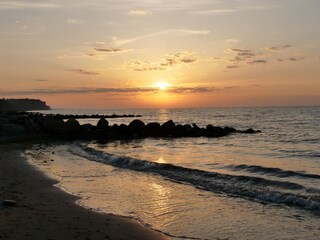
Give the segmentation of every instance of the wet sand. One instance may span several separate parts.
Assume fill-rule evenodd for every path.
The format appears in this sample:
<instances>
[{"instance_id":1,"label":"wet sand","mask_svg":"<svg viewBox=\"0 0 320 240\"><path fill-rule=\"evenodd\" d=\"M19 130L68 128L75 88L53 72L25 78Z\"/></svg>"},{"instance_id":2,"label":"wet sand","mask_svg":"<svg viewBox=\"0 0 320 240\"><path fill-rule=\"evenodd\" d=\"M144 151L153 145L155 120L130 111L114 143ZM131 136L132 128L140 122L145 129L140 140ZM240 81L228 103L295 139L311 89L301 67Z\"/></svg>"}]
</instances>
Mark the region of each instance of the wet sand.
<instances>
[{"instance_id":1,"label":"wet sand","mask_svg":"<svg viewBox=\"0 0 320 240\"><path fill-rule=\"evenodd\" d=\"M0 204L6 199L15 201L16 205L11 207L0 205L0 235L0 239L37 239L41 240L68 239L82 239L86 240L105 239L123 240L127 239L134 240L160 240L169 238L158 232L147 228L136 221L128 218L94 212L88 209L79 206L75 204L77 197L64 192L58 188L53 186L57 182L47 177L30 165L27 162L20 154L26 149L26 144L13 143L9 144L0 144Z\"/></svg>"}]
</instances>

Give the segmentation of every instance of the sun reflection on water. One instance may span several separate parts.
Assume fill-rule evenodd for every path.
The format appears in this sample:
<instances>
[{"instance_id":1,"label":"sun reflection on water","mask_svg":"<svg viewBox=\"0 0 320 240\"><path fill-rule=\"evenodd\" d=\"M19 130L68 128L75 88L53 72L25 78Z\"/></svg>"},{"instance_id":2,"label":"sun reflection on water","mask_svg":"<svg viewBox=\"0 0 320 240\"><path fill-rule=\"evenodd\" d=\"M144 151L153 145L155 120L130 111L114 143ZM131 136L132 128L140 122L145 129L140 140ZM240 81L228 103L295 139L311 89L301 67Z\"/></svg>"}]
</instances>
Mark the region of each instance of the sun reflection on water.
<instances>
[{"instance_id":1,"label":"sun reflection on water","mask_svg":"<svg viewBox=\"0 0 320 240\"><path fill-rule=\"evenodd\" d=\"M155 162L160 163L167 163L167 162L163 157L159 157L157 161Z\"/></svg>"}]
</instances>

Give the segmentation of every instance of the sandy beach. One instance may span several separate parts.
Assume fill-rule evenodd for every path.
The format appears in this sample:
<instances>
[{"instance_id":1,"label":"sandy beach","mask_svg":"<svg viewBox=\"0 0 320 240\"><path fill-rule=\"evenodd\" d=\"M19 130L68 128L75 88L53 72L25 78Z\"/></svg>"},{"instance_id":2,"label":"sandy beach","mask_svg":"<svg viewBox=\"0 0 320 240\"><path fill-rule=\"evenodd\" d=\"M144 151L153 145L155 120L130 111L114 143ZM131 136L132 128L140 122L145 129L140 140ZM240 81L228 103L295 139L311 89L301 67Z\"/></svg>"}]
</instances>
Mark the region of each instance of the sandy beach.
<instances>
[{"instance_id":1,"label":"sandy beach","mask_svg":"<svg viewBox=\"0 0 320 240\"><path fill-rule=\"evenodd\" d=\"M16 206L0 206L0 239L46 239L48 240L59 239L135 239L139 240L148 239L153 240L169 238L158 232L147 228L136 221L128 218L94 212L89 209L86 209L75 204L75 202L78 198L65 192L54 186L57 182L45 176L29 164L20 154L27 148L27 144L16 143L0 144L0 189L1 203L5 200L13 200Z\"/></svg>"}]
</instances>

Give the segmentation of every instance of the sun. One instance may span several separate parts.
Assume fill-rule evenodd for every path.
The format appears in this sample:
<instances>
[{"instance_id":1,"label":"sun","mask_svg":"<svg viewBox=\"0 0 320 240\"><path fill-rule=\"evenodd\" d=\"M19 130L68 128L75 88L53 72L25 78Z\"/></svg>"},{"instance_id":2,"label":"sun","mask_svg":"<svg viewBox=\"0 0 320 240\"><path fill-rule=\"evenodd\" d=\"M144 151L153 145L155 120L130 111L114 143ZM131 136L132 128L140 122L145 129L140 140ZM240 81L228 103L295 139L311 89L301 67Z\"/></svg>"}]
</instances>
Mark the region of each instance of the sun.
<instances>
[{"instance_id":1,"label":"sun","mask_svg":"<svg viewBox=\"0 0 320 240\"><path fill-rule=\"evenodd\" d=\"M153 86L160 88L158 89L162 90L166 90L168 87L172 86L171 85L163 81L162 81L160 82L159 82Z\"/></svg>"}]
</instances>

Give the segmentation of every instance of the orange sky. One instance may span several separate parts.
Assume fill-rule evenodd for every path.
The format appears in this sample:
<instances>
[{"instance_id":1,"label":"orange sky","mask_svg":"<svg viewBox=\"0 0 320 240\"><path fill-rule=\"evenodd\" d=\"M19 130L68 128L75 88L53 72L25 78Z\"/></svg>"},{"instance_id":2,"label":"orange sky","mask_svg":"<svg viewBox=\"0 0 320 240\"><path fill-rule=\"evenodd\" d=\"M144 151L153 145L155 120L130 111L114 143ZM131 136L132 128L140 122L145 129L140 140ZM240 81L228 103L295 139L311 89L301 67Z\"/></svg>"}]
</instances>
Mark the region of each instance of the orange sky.
<instances>
[{"instance_id":1,"label":"orange sky","mask_svg":"<svg viewBox=\"0 0 320 240\"><path fill-rule=\"evenodd\" d=\"M320 2L316 0L302 1L296 0L224 1L220 0L182 1L112 0L106 1L98 0L88 1L80 0L75 3L64 3L58 0L48 1L0 1L0 74L0 97L9 98L40 98L54 108L138 108L199 107L298 105L320 105L320 30L316 27L319 20ZM159 88L159 83L167 83L166 87Z\"/></svg>"}]
</instances>

